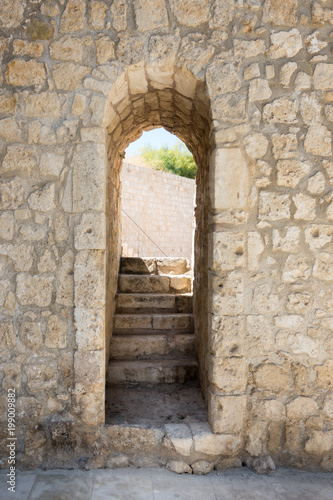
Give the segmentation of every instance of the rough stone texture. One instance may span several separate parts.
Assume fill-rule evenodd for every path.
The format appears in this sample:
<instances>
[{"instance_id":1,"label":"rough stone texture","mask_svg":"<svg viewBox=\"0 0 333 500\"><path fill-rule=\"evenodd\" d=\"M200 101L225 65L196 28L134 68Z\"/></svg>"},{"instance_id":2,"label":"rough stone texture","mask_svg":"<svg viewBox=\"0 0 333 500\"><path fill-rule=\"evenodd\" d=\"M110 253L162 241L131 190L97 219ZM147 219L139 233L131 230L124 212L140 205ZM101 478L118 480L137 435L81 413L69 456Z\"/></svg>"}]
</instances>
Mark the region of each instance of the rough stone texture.
<instances>
[{"instance_id":1,"label":"rough stone texture","mask_svg":"<svg viewBox=\"0 0 333 500\"><path fill-rule=\"evenodd\" d=\"M192 474L192 468L187 464L183 461L179 460L171 460L166 464L166 468L171 471L180 474L185 473Z\"/></svg>"},{"instance_id":2,"label":"rough stone texture","mask_svg":"<svg viewBox=\"0 0 333 500\"><path fill-rule=\"evenodd\" d=\"M205 472L219 458L222 465L239 464L244 456L263 458L270 455L276 464L329 469L332 465L332 360L333 202L332 198L333 62L329 44L333 18L330 1L301 2L296 0L199 0L69 1L26 2L2 0L0 4L0 211L0 308L1 404L11 383L18 387L17 411L20 423L18 466L27 467L41 466L101 467L132 463L161 465L174 460L189 472ZM198 363L202 390L206 398L211 429L200 429L185 438L173 437L169 448L164 445L164 434L146 428L104 428L104 364L108 360L119 260L120 202L120 169L124 150L144 130L162 125L185 141L198 163L196 215L194 294ZM63 424L73 446L61 449L60 442L51 438L54 419ZM192 280L172 276L175 292ZM190 460L183 460L175 448L187 453L192 439ZM169 286L171 280L162 276L158 286Z\"/></svg>"},{"instance_id":3,"label":"rough stone texture","mask_svg":"<svg viewBox=\"0 0 333 500\"><path fill-rule=\"evenodd\" d=\"M250 467L257 473L262 475L266 475L275 472L276 468L274 462L270 456L263 456L265 457L260 457L255 459L251 462Z\"/></svg>"},{"instance_id":4,"label":"rough stone texture","mask_svg":"<svg viewBox=\"0 0 333 500\"><path fill-rule=\"evenodd\" d=\"M14 59L8 64L6 72L6 79L8 84L15 86L27 86L40 85L45 83L46 79L44 64L38 63L33 59L26 61L22 59Z\"/></svg>"},{"instance_id":5,"label":"rough stone texture","mask_svg":"<svg viewBox=\"0 0 333 500\"><path fill-rule=\"evenodd\" d=\"M139 31L145 31L150 30L157 26L162 27L168 25L168 16L164 0L158 0L152 5L150 1L144 0L135 0L134 7L135 11L135 15L137 26Z\"/></svg>"}]
</instances>

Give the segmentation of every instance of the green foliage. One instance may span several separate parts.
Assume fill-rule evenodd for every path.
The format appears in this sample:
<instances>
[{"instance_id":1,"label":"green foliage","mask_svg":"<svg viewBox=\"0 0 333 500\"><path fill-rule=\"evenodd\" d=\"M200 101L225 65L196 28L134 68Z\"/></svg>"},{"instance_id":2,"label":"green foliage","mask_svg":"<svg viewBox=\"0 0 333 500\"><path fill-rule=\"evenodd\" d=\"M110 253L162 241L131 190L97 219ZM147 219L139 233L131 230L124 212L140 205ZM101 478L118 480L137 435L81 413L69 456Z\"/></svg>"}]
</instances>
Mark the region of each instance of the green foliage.
<instances>
[{"instance_id":1,"label":"green foliage","mask_svg":"<svg viewBox=\"0 0 333 500\"><path fill-rule=\"evenodd\" d=\"M197 171L197 167L195 163L192 155L181 141L179 141L171 148L164 146L159 149L153 148L150 146L146 146L140 150L140 154L149 166L154 169L175 174L181 176L194 179Z\"/></svg>"}]
</instances>

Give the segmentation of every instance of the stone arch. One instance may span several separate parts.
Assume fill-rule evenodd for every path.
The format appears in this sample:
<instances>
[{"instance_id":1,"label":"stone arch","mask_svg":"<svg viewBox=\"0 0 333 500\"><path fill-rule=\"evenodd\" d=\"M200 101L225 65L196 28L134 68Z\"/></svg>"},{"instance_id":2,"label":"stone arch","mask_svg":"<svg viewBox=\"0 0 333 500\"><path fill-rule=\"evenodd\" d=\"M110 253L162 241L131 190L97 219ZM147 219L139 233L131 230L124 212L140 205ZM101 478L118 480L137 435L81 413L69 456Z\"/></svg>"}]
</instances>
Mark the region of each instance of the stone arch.
<instances>
[{"instance_id":1,"label":"stone arch","mask_svg":"<svg viewBox=\"0 0 333 500\"><path fill-rule=\"evenodd\" d=\"M119 253L119 230L118 224L120 219L119 213L120 191L119 180L123 154L129 143L137 139L143 131L162 126L185 142L192 153L198 166L197 184L195 260L196 264L195 276L199 277L195 286L196 296L200 296L200 289L207 287L207 272L203 272L207 264L207 240L204 236L207 225L207 214L209 210L208 182L210 155L210 132L211 128L210 105L204 82L200 81L186 68L172 67L162 72L141 62L131 66L116 80L109 97L105 120L107 133L106 141L108 164L108 177L106 209L108 225L107 234L108 247L110 251L108 257L107 278L108 288L106 310L110 312L107 321L107 330L111 332L111 326L118 271ZM205 301L197 300L196 318L204 318ZM201 320L196 329L203 333L206 327ZM198 341L198 353L203 352ZM108 334L106 340L109 346Z\"/></svg>"},{"instance_id":2,"label":"stone arch","mask_svg":"<svg viewBox=\"0 0 333 500\"><path fill-rule=\"evenodd\" d=\"M88 77L83 85L92 91L90 107L92 113L91 126L81 129L82 142L77 146L73 159L73 212L81 212L81 223L76 230L76 254L74 270L75 292L75 310L77 349L74 355L75 389L72 409L83 422L92 425L104 422L105 382L105 370L108 362L111 328L114 313L120 253L119 227L120 217L120 172L124 150L128 144L140 136L142 131L162 126L182 139L192 152L198 167L197 175L194 302L197 354L201 387L208 406L209 419L214 432L224 432L221 398L236 393L235 400L230 403L236 413L244 408L244 387L244 359L239 356L229 356L224 369L220 334L216 335L216 320L229 322L228 315L242 314L243 289L244 285L241 269L231 272L235 267L242 268L243 239L233 235L233 224L245 220L243 211L248 193L247 165L241 150L236 146L219 147L218 132L213 128L214 102L211 109L208 89L204 80L196 76L186 67L170 65L162 66L140 62L126 67L117 63L113 69L100 67L94 78ZM86 279L94 281L93 293L87 294ZM240 335L243 328L242 321L235 318L235 327ZM226 318L217 316L222 306L227 309ZM230 371L232 383L228 383Z\"/></svg>"}]
</instances>

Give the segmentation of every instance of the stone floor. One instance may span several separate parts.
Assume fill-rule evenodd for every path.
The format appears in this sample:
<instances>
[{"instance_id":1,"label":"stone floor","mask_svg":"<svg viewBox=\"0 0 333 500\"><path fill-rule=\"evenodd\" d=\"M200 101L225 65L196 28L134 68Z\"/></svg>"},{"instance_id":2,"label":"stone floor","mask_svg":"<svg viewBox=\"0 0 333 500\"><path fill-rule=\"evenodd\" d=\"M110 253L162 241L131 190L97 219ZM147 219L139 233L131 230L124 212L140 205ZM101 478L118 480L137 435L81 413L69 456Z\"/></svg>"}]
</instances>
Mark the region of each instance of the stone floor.
<instances>
[{"instance_id":1,"label":"stone floor","mask_svg":"<svg viewBox=\"0 0 333 500\"><path fill-rule=\"evenodd\" d=\"M110 425L121 424L151 425L157 427L169 423L179 423L186 419L197 422L204 422L208 420L206 408L202 396L199 385L197 381L188 381L184 384L161 384L148 386L138 384L134 387L114 386L106 386L106 424Z\"/></svg>"},{"instance_id":2,"label":"stone floor","mask_svg":"<svg viewBox=\"0 0 333 500\"><path fill-rule=\"evenodd\" d=\"M282 468L272 475L268 476L259 476L245 468L225 471L215 471L205 476L183 475L177 475L165 469L143 469L123 468L125 469L86 471L61 470L49 471L18 472L16 493L6 492L6 471L0 471L0 499L31 500L106 500L110 499L131 500L169 500L173 499L182 500L316 500L333 500L333 473L314 473Z\"/></svg>"}]
</instances>

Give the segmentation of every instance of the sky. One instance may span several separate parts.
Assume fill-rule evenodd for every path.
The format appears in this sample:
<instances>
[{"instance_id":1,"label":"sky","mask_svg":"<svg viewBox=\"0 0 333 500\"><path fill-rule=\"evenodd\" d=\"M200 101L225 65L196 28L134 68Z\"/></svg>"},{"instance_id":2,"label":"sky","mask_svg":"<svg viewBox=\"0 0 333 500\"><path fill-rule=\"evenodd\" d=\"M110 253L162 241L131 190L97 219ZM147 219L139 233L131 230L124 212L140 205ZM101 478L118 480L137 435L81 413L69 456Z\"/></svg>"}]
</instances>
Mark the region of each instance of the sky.
<instances>
[{"instance_id":1,"label":"sky","mask_svg":"<svg viewBox=\"0 0 333 500\"><path fill-rule=\"evenodd\" d=\"M169 147L173 147L178 140L177 136L170 133L163 128L158 128L147 132L144 132L140 138L129 145L125 152L127 156L131 156L139 154L142 147L150 145L151 146L158 149L166 144Z\"/></svg>"}]
</instances>

